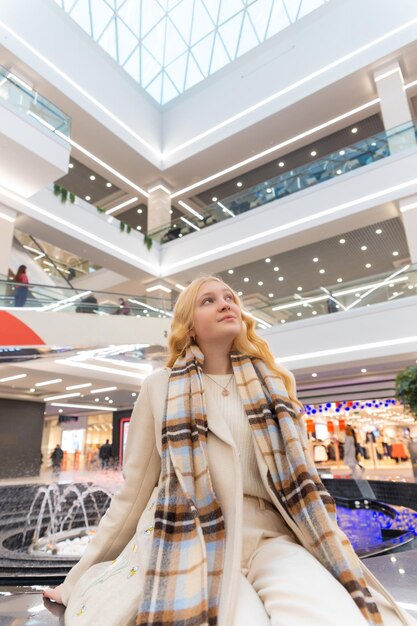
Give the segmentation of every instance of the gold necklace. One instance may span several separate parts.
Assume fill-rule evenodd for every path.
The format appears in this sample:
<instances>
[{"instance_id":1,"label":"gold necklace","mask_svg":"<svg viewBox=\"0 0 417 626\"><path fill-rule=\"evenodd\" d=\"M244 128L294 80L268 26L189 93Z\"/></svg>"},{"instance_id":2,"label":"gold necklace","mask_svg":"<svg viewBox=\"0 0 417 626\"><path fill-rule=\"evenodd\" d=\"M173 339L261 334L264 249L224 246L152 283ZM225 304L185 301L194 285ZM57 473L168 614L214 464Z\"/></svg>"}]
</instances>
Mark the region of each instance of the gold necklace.
<instances>
[{"instance_id":1,"label":"gold necklace","mask_svg":"<svg viewBox=\"0 0 417 626\"><path fill-rule=\"evenodd\" d=\"M230 392L227 388L229 385L232 379L234 374L231 375L229 380L225 387L219 383L206 373L204 371L204 375L208 377L211 380L217 385L222 388L222 394L223 396L227 396L231 393Z\"/></svg>"}]
</instances>

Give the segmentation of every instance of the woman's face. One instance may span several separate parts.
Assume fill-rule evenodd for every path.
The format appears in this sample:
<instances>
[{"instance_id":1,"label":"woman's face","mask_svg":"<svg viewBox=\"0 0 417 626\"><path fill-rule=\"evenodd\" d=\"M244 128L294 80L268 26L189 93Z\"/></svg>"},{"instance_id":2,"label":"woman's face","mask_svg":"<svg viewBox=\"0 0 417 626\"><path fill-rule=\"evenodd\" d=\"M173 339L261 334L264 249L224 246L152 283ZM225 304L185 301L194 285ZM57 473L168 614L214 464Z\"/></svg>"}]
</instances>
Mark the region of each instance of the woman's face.
<instances>
[{"instance_id":1,"label":"woman's face","mask_svg":"<svg viewBox=\"0 0 417 626\"><path fill-rule=\"evenodd\" d=\"M197 342L201 345L208 342L227 342L231 344L233 340L240 333L242 322L241 311L239 306L235 301L232 291L224 284L218 281L209 281L201 286L198 292L194 310L192 335L196 337Z\"/></svg>"}]
</instances>

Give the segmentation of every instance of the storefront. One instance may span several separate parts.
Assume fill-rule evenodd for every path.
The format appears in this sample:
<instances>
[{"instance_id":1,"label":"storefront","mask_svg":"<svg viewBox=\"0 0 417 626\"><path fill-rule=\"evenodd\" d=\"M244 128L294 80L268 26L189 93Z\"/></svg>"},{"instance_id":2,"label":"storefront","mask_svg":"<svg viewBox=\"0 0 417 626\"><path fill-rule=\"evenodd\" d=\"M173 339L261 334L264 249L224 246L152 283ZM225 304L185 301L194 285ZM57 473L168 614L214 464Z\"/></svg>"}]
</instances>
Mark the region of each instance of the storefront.
<instances>
[{"instance_id":1,"label":"storefront","mask_svg":"<svg viewBox=\"0 0 417 626\"><path fill-rule=\"evenodd\" d=\"M417 424L412 416L405 411L403 406L397 403L394 398L373 399L325 403L317 405L309 404L305 405L306 413L305 419L312 454L317 465L324 467L330 465L343 466L346 429L351 427L356 445L358 461L367 469L378 468L383 469L411 467L410 453L413 449L413 443L417 441Z\"/></svg>"},{"instance_id":2,"label":"storefront","mask_svg":"<svg viewBox=\"0 0 417 626\"><path fill-rule=\"evenodd\" d=\"M45 423L42 442L43 463L41 469L46 470L50 464L50 455L58 443L64 452L64 458L62 466L62 470L94 470L100 468L99 455L99 449L108 438L112 443L113 419L112 413L94 414L90 415L76 416L65 415L53 416L45 418Z\"/></svg>"}]
</instances>

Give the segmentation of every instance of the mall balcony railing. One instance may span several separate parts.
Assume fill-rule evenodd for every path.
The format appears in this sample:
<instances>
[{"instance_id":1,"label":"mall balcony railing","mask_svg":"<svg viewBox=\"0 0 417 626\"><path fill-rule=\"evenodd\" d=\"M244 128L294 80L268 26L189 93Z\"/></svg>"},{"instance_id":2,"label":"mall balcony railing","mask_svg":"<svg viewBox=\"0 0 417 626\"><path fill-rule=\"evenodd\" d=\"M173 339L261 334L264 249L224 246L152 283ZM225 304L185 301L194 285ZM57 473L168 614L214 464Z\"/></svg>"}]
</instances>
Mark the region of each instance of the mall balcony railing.
<instances>
[{"instance_id":1,"label":"mall balcony railing","mask_svg":"<svg viewBox=\"0 0 417 626\"><path fill-rule=\"evenodd\" d=\"M409 296L417 295L417 265L405 265L397 270L362 278L342 284L322 286L318 289L303 293L295 293L290 297L275 300L254 306L243 299L244 311L255 319L259 328L265 329L274 325L303 320L331 314L338 314L361 307L402 299ZM101 315L127 315L139 317L148 317L171 318L176 297L174 293L164 298L157 298L144 295L137 296L111 292L81 290L43 285L30 284L25 309L40 312L66 312L89 313ZM15 282L0 278L0 309L21 310L14 307Z\"/></svg>"},{"instance_id":2,"label":"mall balcony railing","mask_svg":"<svg viewBox=\"0 0 417 626\"><path fill-rule=\"evenodd\" d=\"M146 296L136 296L112 292L91 291L84 289L29 283L28 288L28 296L24 307L15 307L15 296L16 288L23 288L18 283L5 279L0 279L0 310L18 311L23 310L35 311L39 313L48 312L65 312L88 313L102 315L127 315L139 317L153 317L164 318L171 317L173 305L171 298L158 298Z\"/></svg>"},{"instance_id":3,"label":"mall balcony railing","mask_svg":"<svg viewBox=\"0 0 417 626\"><path fill-rule=\"evenodd\" d=\"M0 102L4 105L19 113L29 117L37 123L55 133L69 137L71 129L71 118L68 116L47 99L36 91L22 79L9 70L0 65Z\"/></svg>"},{"instance_id":4,"label":"mall balcony railing","mask_svg":"<svg viewBox=\"0 0 417 626\"><path fill-rule=\"evenodd\" d=\"M241 214L321 183L380 160L400 151L410 148L416 142L417 132L417 122L410 122L361 140L313 161L246 189L226 198L220 199L204 208L196 210L200 217L189 214L182 216L169 224L148 233L154 239L163 244L227 219L233 218Z\"/></svg>"},{"instance_id":5,"label":"mall balcony railing","mask_svg":"<svg viewBox=\"0 0 417 626\"><path fill-rule=\"evenodd\" d=\"M293 296L274 300L265 305L253 306L246 306L245 310L256 319L260 328L267 328L279 324L283 324L330 314L340 314L347 311L417 295L417 265L405 265L397 270L358 279L340 284L323 286L318 289L302 293L296 292Z\"/></svg>"}]
</instances>

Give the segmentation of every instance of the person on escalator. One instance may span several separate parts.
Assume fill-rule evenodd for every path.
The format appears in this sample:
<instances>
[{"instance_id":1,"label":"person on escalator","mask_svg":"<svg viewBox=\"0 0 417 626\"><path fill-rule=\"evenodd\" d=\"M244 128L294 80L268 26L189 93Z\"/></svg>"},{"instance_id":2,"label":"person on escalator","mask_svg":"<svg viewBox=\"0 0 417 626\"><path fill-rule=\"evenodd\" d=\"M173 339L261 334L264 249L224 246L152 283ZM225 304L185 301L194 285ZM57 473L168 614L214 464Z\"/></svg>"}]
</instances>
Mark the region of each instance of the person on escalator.
<instances>
[{"instance_id":1,"label":"person on escalator","mask_svg":"<svg viewBox=\"0 0 417 626\"><path fill-rule=\"evenodd\" d=\"M14 299L14 307L24 307L28 296L28 288L29 280L26 272L28 268L24 265L20 265L14 278L14 282L18 284L15 286Z\"/></svg>"}]
</instances>

